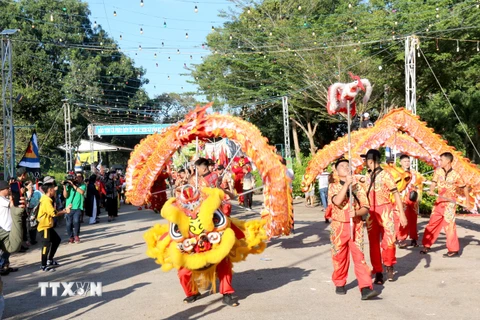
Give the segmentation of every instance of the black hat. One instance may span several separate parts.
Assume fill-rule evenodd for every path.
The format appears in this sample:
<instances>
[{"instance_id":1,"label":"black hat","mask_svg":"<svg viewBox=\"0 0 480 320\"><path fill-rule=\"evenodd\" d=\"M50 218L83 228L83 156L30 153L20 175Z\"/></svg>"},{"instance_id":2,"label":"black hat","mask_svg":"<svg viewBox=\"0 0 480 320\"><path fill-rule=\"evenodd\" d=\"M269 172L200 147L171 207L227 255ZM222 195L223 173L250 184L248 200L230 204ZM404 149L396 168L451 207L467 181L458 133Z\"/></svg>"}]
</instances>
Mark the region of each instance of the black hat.
<instances>
[{"instance_id":1,"label":"black hat","mask_svg":"<svg viewBox=\"0 0 480 320\"><path fill-rule=\"evenodd\" d=\"M381 158L381 155L379 151L375 149L370 149L366 154L366 159L369 160L373 160L377 162L379 162Z\"/></svg>"},{"instance_id":2,"label":"black hat","mask_svg":"<svg viewBox=\"0 0 480 320\"><path fill-rule=\"evenodd\" d=\"M220 165L217 167L218 170L222 170L226 168L222 165Z\"/></svg>"},{"instance_id":3,"label":"black hat","mask_svg":"<svg viewBox=\"0 0 480 320\"><path fill-rule=\"evenodd\" d=\"M345 162L349 162L349 160L343 157L339 159L338 159L335 164L335 169L337 168L340 163Z\"/></svg>"},{"instance_id":4,"label":"black hat","mask_svg":"<svg viewBox=\"0 0 480 320\"><path fill-rule=\"evenodd\" d=\"M10 186L8 182L3 180L0 180L0 191L6 189L10 188Z\"/></svg>"}]
</instances>

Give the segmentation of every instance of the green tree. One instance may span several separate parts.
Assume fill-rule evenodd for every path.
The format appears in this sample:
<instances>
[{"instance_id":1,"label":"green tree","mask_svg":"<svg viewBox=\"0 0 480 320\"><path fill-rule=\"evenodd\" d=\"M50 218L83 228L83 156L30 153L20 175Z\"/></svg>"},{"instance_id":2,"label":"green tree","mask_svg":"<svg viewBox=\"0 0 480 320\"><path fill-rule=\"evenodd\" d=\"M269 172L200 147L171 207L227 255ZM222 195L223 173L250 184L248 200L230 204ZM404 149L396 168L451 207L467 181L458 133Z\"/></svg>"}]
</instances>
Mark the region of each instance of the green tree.
<instances>
[{"instance_id":1,"label":"green tree","mask_svg":"<svg viewBox=\"0 0 480 320\"><path fill-rule=\"evenodd\" d=\"M236 1L239 8L221 14L231 20L213 31L206 40L212 54L204 59L203 63L196 66L192 74L202 93L219 100L242 116L256 124L274 138L273 144L282 142L280 96L290 96L292 120L301 131L300 138L309 143L298 142L302 151L310 153L337 137L346 134L345 120L339 116L327 116L325 109L327 89L332 82L350 82L347 70L368 79L374 84L373 94L368 106L358 105L359 114L370 109L375 117L383 115L391 108L404 105L405 94L404 85L404 45L406 35L416 35L420 40L420 47L453 104L473 143L468 138L442 94L430 69L421 55L417 59L417 84L418 114L432 127L458 149L475 161L479 161L473 146L479 143L478 111L474 107L478 99L478 63L477 40L480 36L477 26L478 16L477 1L379 1L289 1L271 0L252 4L247 1ZM265 116L276 124L265 124Z\"/></svg>"},{"instance_id":2,"label":"green tree","mask_svg":"<svg viewBox=\"0 0 480 320\"><path fill-rule=\"evenodd\" d=\"M96 23L92 24L89 18L90 13L87 3L71 0L59 1L47 0L0 1L0 29L20 29L12 38L14 52L13 61L14 65L13 84L14 96L23 95L22 102L14 105L14 117L15 125L32 124L36 126L43 155L57 151L56 146L64 142L63 134L57 133L63 131L62 99L67 98L71 106L73 130L72 137L73 141L79 140L85 133L86 125L91 121L100 121L98 111L103 113L116 112L120 115L120 110L139 108L148 103L148 96L141 86L148 81L144 78L145 70L135 67L132 59L123 54L113 39ZM17 131L17 158L22 154L30 133L25 131Z\"/></svg>"}]
</instances>

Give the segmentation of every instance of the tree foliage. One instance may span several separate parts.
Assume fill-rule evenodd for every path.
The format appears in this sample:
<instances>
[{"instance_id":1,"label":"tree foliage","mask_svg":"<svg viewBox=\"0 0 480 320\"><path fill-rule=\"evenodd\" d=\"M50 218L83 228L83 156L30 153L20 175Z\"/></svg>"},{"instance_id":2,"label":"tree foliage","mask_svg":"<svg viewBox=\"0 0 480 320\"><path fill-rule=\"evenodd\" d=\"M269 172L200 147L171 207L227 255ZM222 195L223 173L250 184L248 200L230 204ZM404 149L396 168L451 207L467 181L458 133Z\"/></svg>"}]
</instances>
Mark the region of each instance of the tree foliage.
<instances>
[{"instance_id":1,"label":"tree foliage","mask_svg":"<svg viewBox=\"0 0 480 320\"><path fill-rule=\"evenodd\" d=\"M95 117L89 113L89 107L101 108L118 107L132 108L140 106L148 101L148 97L141 87L147 80L143 78L145 71L134 66L133 60L122 53L115 42L100 25L92 24L88 17L90 13L87 3L71 0L59 1L47 0L0 1L0 29L19 29L19 32L11 37L13 48L13 96L23 95L21 102L14 104L14 117L15 125L27 124L36 126L39 137L39 143L44 154L54 151L56 146L64 142L63 135L57 133L63 131L63 121L62 100L67 98L72 108L72 122L73 126L72 139L76 141L85 135L85 127ZM24 130L17 130L17 138L21 143L17 143L17 159L22 153L30 134Z\"/></svg>"},{"instance_id":2,"label":"tree foliage","mask_svg":"<svg viewBox=\"0 0 480 320\"><path fill-rule=\"evenodd\" d=\"M474 150L435 79L434 72L445 90L474 144L479 145L479 115L477 111L480 55L476 49L480 35L478 24L480 12L477 1L453 1L449 0L431 1L378 1L293 1L267 0L253 4L249 1L233 1L236 7L221 14L231 20L209 34L207 41L211 54L193 70L192 74L202 93L221 102L261 128L274 144L283 142L281 96L289 96L291 117L302 128L303 140L313 139L313 143L301 143L302 151L310 153L346 132L345 120L339 116L328 116L325 109L327 88L333 82L350 82L348 70L370 80L374 85L373 94L368 106L358 105L358 113L369 110L375 118L384 114L391 108L404 105L405 97L404 45L406 36L414 35L419 38L421 53L417 60L417 109L420 116L432 127L452 144L476 161L480 161L474 154Z\"/></svg>"}]
</instances>

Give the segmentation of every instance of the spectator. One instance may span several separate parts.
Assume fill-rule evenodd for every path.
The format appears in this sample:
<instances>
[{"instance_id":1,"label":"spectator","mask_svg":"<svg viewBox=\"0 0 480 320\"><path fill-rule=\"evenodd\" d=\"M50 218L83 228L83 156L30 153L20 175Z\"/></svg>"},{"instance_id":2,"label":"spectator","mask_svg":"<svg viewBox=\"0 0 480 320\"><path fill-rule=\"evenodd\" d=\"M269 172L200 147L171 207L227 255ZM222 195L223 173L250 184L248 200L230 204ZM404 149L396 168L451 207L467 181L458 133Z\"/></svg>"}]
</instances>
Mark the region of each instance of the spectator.
<instances>
[{"instance_id":1,"label":"spectator","mask_svg":"<svg viewBox=\"0 0 480 320\"><path fill-rule=\"evenodd\" d=\"M309 187L307 191L305 193L305 198L307 208L309 206L313 207L314 205L314 192L315 190L313 182ZM302 179L303 181L303 176Z\"/></svg>"},{"instance_id":2,"label":"spectator","mask_svg":"<svg viewBox=\"0 0 480 320\"><path fill-rule=\"evenodd\" d=\"M11 196L13 200L15 206L18 206L20 197L23 197L25 191L24 182L27 178L27 172L25 167L21 167L16 170L17 177L16 179L12 178L10 185ZM27 222L26 211L23 212L22 219L22 227L23 233L22 231L23 242L21 247L20 252L26 252L28 249L27 240L28 242L27 231Z\"/></svg>"},{"instance_id":3,"label":"spectator","mask_svg":"<svg viewBox=\"0 0 480 320\"><path fill-rule=\"evenodd\" d=\"M86 189L85 183L83 182L84 178L82 173L76 173L74 180L68 180L64 181L65 187L63 191L63 195L66 200L66 207L72 205L69 213L65 216L67 233L69 237L69 243L80 243L79 232L80 234L80 218L84 209L84 201ZM43 183L46 183L45 179Z\"/></svg>"},{"instance_id":4,"label":"spectator","mask_svg":"<svg viewBox=\"0 0 480 320\"><path fill-rule=\"evenodd\" d=\"M19 197L18 206L14 206L13 199L6 199L10 194L10 186L8 182L0 180L0 224L9 230L7 230L0 226L0 249L4 252L12 253L18 251L22 242L22 214L24 211L24 197ZM0 276L0 319L2 318L4 309L3 284Z\"/></svg>"},{"instance_id":5,"label":"spectator","mask_svg":"<svg viewBox=\"0 0 480 320\"><path fill-rule=\"evenodd\" d=\"M8 183L2 180L0 183L0 248L2 251L12 253L18 251L21 245L22 239L21 216L24 211L25 206L23 196L19 200L19 206L17 207L13 205L13 199L6 199L10 194L10 187Z\"/></svg>"},{"instance_id":6,"label":"spectator","mask_svg":"<svg viewBox=\"0 0 480 320\"><path fill-rule=\"evenodd\" d=\"M98 223L98 215L100 211L100 196L99 192L96 188L95 184L98 177L94 174L89 177L87 189L87 195L85 205L85 213L89 218L89 224L93 224Z\"/></svg>"},{"instance_id":7,"label":"spectator","mask_svg":"<svg viewBox=\"0 0 480 320\"><path fill-rule=\"evenodd\" d=\"M243 167L243 189L245 202L244 204L246 209L250 211L251 209L252 211L253 194L253 190L255 186L255 179L252 173L251 174L251 169L249 164L245 164Z\"/></svg>"},{"instance_id":8,"label":"spectator","mask_svg":"<svg viewBox=\"0 0 480 320\"><path fill-rule=\"evenodd\" d=\"M118 198L116 185L115 178L115 173L112 171L107 174L105 182L106 196L106 210L108 214L108 222L114 221L115 219L118 215L118 207L117 200Z\"/></svg>"},{"instance_id":9,"label":"spectator","mask_svg":"<svg viewBox=\"0 0 480 320\"><path fill-rule=\"evenodd\" d=\"M32 217L32 213L34 213L34 209L39 205L40 197L41 199L42 193L38 190L34 190L34 185L32 181L26 181L25 184L26 191L25 195L26 199L27 223L28 237L28 245L34 245L37 243L36 239L37 231L36 227L37 225L36 217Z\"/></svg>"},{"instance_id":10,"label":"spectator","mask_svg":"<svg viewBox=\"0 0 480 320\"><path fill-rule=\"evenodd\" d=\"M323 209L325 211L327 210L328 202L327 198L328 196L329 174L330 175L325 169L317 178L319 182L319 194ZM325 223L329 223L329 218L325 217Z\"/></svg>"},{"instance_id":11,"label":"spectator","mask_svg":"<svg viewBox=\"0 0 480 320\"><path fill-rule=\"evenodd\" d=\"M61 239L53 227L54 223L53 219L58 216L71 213L72 203L68 204L65 210L57 212L54 207L54 199L56 195L57 187L55 181L52 177L46 177L42 186L42 189L44 193L40 199L40 205L37 219L39 223L37 229L41 233L43 245L41 253L41 270L47 272L56 270L51 267L56 267L60 264L53 259L60 243Z\"/></svg>"},{"instance_id":12,"label":"spectator","mask_svg":"<svg viewBox=\"0 0 480 320\"><path fill-rule=\"evenodd\" d=\"M373 127L373 122L370 120L369 113L364 113L363 116L363 121L361 123L361 128L368 128Z\"/></svg>"}]
</instances>

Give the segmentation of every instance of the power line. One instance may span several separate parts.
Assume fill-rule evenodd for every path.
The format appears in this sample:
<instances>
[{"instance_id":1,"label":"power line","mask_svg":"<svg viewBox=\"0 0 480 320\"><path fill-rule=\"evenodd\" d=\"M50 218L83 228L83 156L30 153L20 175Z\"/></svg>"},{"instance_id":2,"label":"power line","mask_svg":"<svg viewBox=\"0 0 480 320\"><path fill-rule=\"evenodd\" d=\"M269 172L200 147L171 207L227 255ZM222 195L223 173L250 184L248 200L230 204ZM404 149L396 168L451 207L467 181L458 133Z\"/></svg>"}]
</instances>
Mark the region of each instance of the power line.
<instances>
[{"instance_id":1,"label":"power line","mask_svg":"<svg viewBox=\"0 0 480 320\"><path fill-rule=\"evenodd\" d=\"M462 122L455 109L446 93L437 77L423 51L421 48L417 48L421 53L429 68L436 81L444 96L450 106L461 126L464 132L474 149L479 158L480 158L480 153L475 145L472 140L466 129L466 128L463 122Z\"/></svg>"}]
</instances>

